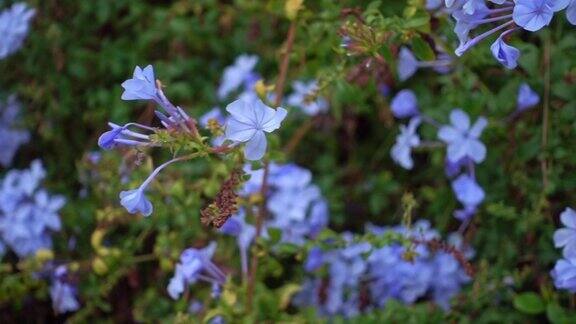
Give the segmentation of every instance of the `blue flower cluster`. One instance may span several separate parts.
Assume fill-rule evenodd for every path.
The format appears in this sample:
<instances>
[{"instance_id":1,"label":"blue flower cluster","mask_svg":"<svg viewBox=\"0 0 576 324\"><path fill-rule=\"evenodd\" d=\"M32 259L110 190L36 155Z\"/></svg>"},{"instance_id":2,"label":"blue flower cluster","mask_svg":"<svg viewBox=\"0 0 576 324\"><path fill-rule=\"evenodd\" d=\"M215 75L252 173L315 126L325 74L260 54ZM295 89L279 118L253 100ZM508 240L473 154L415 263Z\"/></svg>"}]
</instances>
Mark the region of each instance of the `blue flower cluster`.
<instances>
[{"instance_id":1,"label":"blue flower cluster","mask_svg":"<svg viewBox=\"0 0 576 324\"><path fill-rule=\"evenodd\" d=\"M41 183L45 176L45 171L40 161L36 160L31 165L30 169L24 170L12 170L8 172L0 183L0 251L4 250L6 245L20 257L25 257L33 254L39 250L52 248L51 233L60 230L61 224L58 212L66 202L63 196L51 195L41 187Z\"/></svg>"},{"instance_id":2,"label":"blue flower cluster","mask_svg":"<svg viewBox=\"0 0 576 324\"><path fill-rule=\"evenodd\" d=\"M218 90L218 98L222 100L226 99L230 94L243 87L244 92L242 93L248 96L253 96L253 89L255 82L261 77L253 71L260 58L256 56L243 54L236 58L234 64L225 68ZM244 95L240 94L240 98Z\"/></svg>"},{"instance_id":3,"label":"blue flower cluster","mask_svg":"<svg viewBox=\"0 0 576 324\"><path fill-rule=\"evenodd\" d=\"M517 0L513 1L507 0L446 0L446 7L449 8L456 23L454 30L459 39L460 43L455 51L456 55L460 56L477 44L494 34L501 33L491 47L491 51L495 59L508 69L513 69L517 66L517 62L521 51L505 42L508 35L521 29L532 32L537 31L550 24L555 12L565 9L569 23L576 24L576 2L569 0ZM471 32L483 25L497 23L497 26L471 37Z\"/></svg>"},{"instance_id":4,"label":"blue flower cluster","mask_svg":"<svg viewBox=\"0 0 576 324\"><path fill-rule=\"evenodd\" d=\"M21 107L15 96L10 96L5 104L0 104L0 147L2 148L0 151L0 165L6 167L10 166L15 155L20 146L26 143L30 140L30 135L27 130L23 130L17 127L17 123Z\"/></svg>"},{"instance_id":5,"label":"blue flower cluster","mask_svg":"<svg viewBox=\"0 0 576 324\"><path fill-rule=\"evenodd\" d=\"M278 164L272 162L269 166L267 207L269 214L264 227L264 236L267 230L272 228L279 229L282 233L281 242L290 243L300 245L304 244L307 240L313 239L328 225L329 213L328 206L318 187L312 183L312 175L310 171L294 164ZM238 213L229 219L221 229L222 232L236 237L240 252L243 273L247 273L248 266L247 252L256 233L255 227L245 220L246 210L240 209ZM260 193L264 175L264 169L252 170L250 166L245 166L244 171L251 176L240 191L240 195L246 198Z\"/></svg>"},{"instance_id":6,"label":"blue flower cluster","mask_svg":"<svg viewBox=\"0 0 576 324\"><path fill-rule=\"evenodd\" d=\"M370 225L366 228L370 233L382 236L394 233L403 237L409 241L410 245L395 243L382 247L376 247L366 242L356 241L350 233L344 233L345 246L329 250L314 248L310 251L304 267L312 276L303 286L302 290L295 299L295 304L303 307L315 306L323 316L341 315L351 317L373 309L385 307L390 298L410 305L421 298L431 299L445 310L449 308L451 300L470 279L458 258L450 252L439 250L434 252L427 243L439 239L439 234L431 228L429 222L420 220L411 229L404 226L382 227ZM470 259L473 255L473 251L464 248L461 238L454 233L451 244L461 251L463 260Z\"/></svg>"},{"instance_id":7,"label":"blue flower cluster","mask_svg":"<svg viewBox=\"0 0 576 324\"><path fill-rule=\"evenodd\" d=\"M35 10L29 7L24 2L14 4L9 8L1 12L0 13L0 59L5 58L19 50L21 48L29 30L30 23L35 14Z\"/></svg>"},{"instance_id":8,"label":"blue flower cluster","mask_svg":"<svg viewBox=\"0 0 576 324\"><path fill-rule=\"evenodd\" d=\"M244 152L246 159L253 161L262 159L267 149L267 141L265 133L271 133L280 127L287 114L287 110L280 107L274 109L260 99L254 88L261 75L253 71L259 59L255 56L241 55L236 60L234 64L226 68L218 91L219 99L225 99L234 91L242 90L237 99L226 107L226 111L230 114L229 118L222 118L220 108L214 108L200 119L204 120L203 125L207 124L208 119L221 119L218 121L226 124L225 136L221 138L216 138L216 143L221 143L225 140L229 140L235 143L246 143ZM307 115L312 116L328 111L328 102L318 95L319 88L316 81L305 82L300 80L293 83L294 92L288 96L287 104L298 108ZM273 101L275 96L271 93L266 93L267 101Z\"/></svg>"},{"instance_id":9,"label":"blue flower cluster","mask_svg":"<svg viewBox=\"0 0 576 324\"><path fill-rule=\"evenodd\" d=\"M391 150L391 156L394 161L405 169L412 169L414 164L412 157L412 150L420 146L422 141L416 131L423 121L439 128L437 137L447 146L446 171L447 176L452 179L452 187L458 201L463 205L462 209L455 212L455 217L467 223L475 213L478 206L485 199L485 194L482 188L476 183L474 164L480 163L486 158L486 146L480 141L480 137L487 124L487 120L481 116L473 125L468 115L460 109L455 109L450 113L450 125L442 125L419 112L417 97L412 90L402 90L392 99L391 108L393 115L398 119L411 118L407 126L401 125L399 134ZM535 95L531 92L523 95L522 102L523 107L529 100L531 105ZM526 96L531 97L525 101Z\"/></svg>"},{"instance_id":10,"label":"blue flower cluster","mask_svg":"<svg viewBox=\"0 0 576 324\"><path fill-rule=\"evenodd\" d=\"M551 275L554 281L554 285L559 289L564 289L569 291L572 293L576 293L576 211L570 208L567 208L561 213L560 217L562 224L566 227L557 230L554 234L554 243L557 248L562 248L563 259L558 260L554 268L551 272Z\"/></svg>"},{"instance_id":11,"label":"blue flower cluster","mask_svg":"<svg viewBox=\"0 0 576 324\"><path fill-rule=\"evenodd\" d=\"M412 90L402 90L391 100L391 109L394 116L399 119L410 118L408 125L401 125L399 134L394 145L391 150L391 157L398 164L404 168L409 170L413 168L412 150L421 146L422 142L417 132L419 126L424 122L438 128L438 139L446 145L447 149L445 168L446 174L452 181L452 188L458 201L462 204L463 208L454 213L455 218L467 223L476 212L478 207L485 198L485 193L481 186L477 183L475 175L475 165L484 161L486 157L486 146L481 142L480 137L488 121L482 116L472 125L469 115L461 109L454 109L450 114L450 125L442 125L431 118L422 114L419 110L417 97ZM519 86L516 109L509 117L514 118L540 103L540 96L527 83L523 83Z\"/></svg>"},{"instance_id":12,"label":"blue flower cluster","mask_svg":"<svg viewBox=\"0 0 576 324\"><path fill-rule=\"evenodd\" d=\"M242 143L246 143L244 150L245 159L254 161L262 159L267 149L266 133L270 133L278 129L287 114L287 110L281 107L274 109L265 104L256 94L253 88L258 76L252 71L258 60L257 57L243 55L237 59L233 66L226 68L218 94L223 99L244 84L245 90L240 96L226 107L229 117L223 117L218 107L201 117L201 126L208 128L210 120L219 120L225 123L225 133L213 139L213 144L221 145L227 140L233 143L230 148ZM124 89L122 100L149 100L160 106L162 110L154 111L164 129L173 134L184 134L196 139L200 137L196 124L196 120L187 115L183 109L171 103L162 90L160 81L156 80L153 67L149 65L143 69L139 67L135 68L132 78L122 83ZM111 129L100 136L98 142L99 146L104 150L108 150L121 146L143 148L157 146L152 140L151 135L158 133L160 129L137 123L128 123L122 126L112 123L108 123ZM172 159L157 167L138 188L120 192L120 201L123 207L130 213L140 213L145 216L151 215L153 211L153 204L145 197L145 192L150 183L162 169L175 162L187 159L183 157Z\"/></svg>"},{"instance_id":13,"label":"blue flower cluster","mask_svg":"<svg viewBox=\"0 0 576 324\"><path fill-rule=\"evenodd\" d=\"M81 307L77 298L77 288L72 282L67 266L63 265L58 265L51 274L51 278L50 294L55 312L60 313L72 312L77 310Z\"/></svg>"},{"instance_id":14,"label":"blue flower cluster","mask_svg":"<svg viewBox=\"0 0 576 324\"><path fill-rule=\"evenodd\" d=\"M132 78L122 83L124 90L122 100L149 100L159 105L162 111L156 109L155 113L164 128L172 132L197 135L195 121L186 114L183 109L172 104L165 95L161 88L160 83L156 81L153 67L149 65L143 69L139 67L135 68ZM156 133L158 129L137 123L128 123L122 126L109 122L111 129L100 136L98 142L99 146L106 151L121 146L126 146L142 148L154 146L149 135ZM153 207L150 201L145 197L145 190L162 169L173 163L182 160L178 158L174 158L157 167L150 175L138 188L120 192L121 205L130 213L140 213L148 217L153 211Z\"/></svg>"}]
</instances>

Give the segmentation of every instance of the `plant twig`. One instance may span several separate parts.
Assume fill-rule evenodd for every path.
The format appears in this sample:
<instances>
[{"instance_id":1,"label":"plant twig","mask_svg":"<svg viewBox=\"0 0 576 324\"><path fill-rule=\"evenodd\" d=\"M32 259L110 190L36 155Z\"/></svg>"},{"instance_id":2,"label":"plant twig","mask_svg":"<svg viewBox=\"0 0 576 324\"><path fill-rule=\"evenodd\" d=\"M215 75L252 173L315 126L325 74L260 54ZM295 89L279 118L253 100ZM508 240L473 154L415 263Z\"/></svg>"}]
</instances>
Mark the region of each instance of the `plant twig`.
<instances>
[{"instance_id":1,"label":"plant twig","mask_svg":"<svg viewBox=\"0 0 576 324\"><path fill-rule=\"evenodd\" d=\"M296 22L292 21L290 25L285 43L286 44L279 70L279 76L275 88L276 91L275 106L279 106L282 102L284 89L285 84L290 61L290 53L291 53L295 37L296 27ZM254 242L261 236L262 228L267 215L266 204L266 198L268 190L269 161L264 161L264 173L260 191L261 199L256 218L256 232ZM248 276L246 309L249 314L252 310L254 301L254 292L259 260L258 253L253 251L252 254L250 268L250 272Z\"/></svg>"},{"instance_id":2,"label":"plant twig","mask_svg":"<svg viewBox=\"0 0 576 324\"><path fill-rule=\"evenodd\" d=\"M299 144L305 136L312 128L314 124L314 119L309 119L303 123L297 130L294 135L293 135L284 149L286 155L290 155L295 149Z\"/></svg>"},{"instance_id":3,"label":"plant twig","mask_svg":"<svg viewBox=\"0 0 576 324\"><path fill-rule=\"evenodd\" d=\"M544 94L543 107L542 124L542 132L541 147L543 154L541 161L542 184L543 193L545 197L549 183L548 178L548 169L547 152L549 128L550 88L550 69L551 65L550 54L551 44L550 39L550 35L546 35L544 50Z\"/></svg>"}]
</instances>

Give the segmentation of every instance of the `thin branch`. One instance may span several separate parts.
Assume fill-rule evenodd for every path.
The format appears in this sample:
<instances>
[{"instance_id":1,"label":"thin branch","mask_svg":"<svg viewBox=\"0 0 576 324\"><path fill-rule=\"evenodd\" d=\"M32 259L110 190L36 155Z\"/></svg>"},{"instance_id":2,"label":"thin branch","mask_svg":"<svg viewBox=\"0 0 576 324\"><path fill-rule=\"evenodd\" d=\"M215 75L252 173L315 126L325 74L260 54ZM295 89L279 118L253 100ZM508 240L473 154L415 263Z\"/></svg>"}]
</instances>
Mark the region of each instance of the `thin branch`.
<instances>
[{"instance_id":1,"label":"thin branch","mask_svg":"<svg viewBox=\"0 0 576 324\"><path fill-rule=\"evenodd\" d=\"M290 54L292 50L295 37L296 27L296 22L292 21L289 28L286 40L286 45L280 65L279 76L275 88L276 91L275 106L279 106L282 102L284 89L290 61ZM256 234L254 240L255 243L261 235L263 225L267 215L266 204L266 198L268 190L269 161L264 161L264 173L260 190L261 200L256 218ZM250 268L250 272L248 277L247 296L247 303L246 307L248 314L252 311L254 300L254 292L259 260L258 254L253 251L252 254Z\"/></svg>"},{"instance_id":2,"label":"thin branch","mask_svg":"<svg viewBox=\"0 0 576 324\"><path fill-rule=\"evenodd\" d=\"M543 104L542 127L542 132L541 147L543 154L541 161L542 180L542 184L544 196L546 196L549 183L548 176L549 169L548 171L547 151L549 130L549 120L550 98L550 71L551 65L550 54L551 46L550 35L546 35L544 53L544 99Z\"/></svg>"}]
</instances>

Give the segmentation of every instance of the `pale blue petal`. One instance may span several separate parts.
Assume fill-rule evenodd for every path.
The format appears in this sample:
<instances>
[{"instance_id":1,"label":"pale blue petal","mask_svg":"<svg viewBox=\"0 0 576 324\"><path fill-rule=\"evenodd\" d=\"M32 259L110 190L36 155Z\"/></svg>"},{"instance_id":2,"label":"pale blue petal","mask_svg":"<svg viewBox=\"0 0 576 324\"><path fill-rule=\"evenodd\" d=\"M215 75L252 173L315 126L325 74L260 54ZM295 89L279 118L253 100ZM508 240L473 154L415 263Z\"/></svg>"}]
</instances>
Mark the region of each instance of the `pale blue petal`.
<instances>
[{"instance_id":1,"label":"pale blue petal","mask_svg":"<svg viewBox=\"0 0 576 324\"><path fill-rule=\"evenodd\" d=\"M466 155L474 161L474 162L479 163L483 161L485 159L486 155L486 148L484 144L478 140L468 139L466 142L468 143L465 146L467 150L467 154Z\"/></svg>"},{"instance_id":2,"label":"pale blue petal","mask_svg":"<svg viewBox=\"0 0 576 324\"><path fill-rule=\"evenodd\" d=\"M240 122L254 126L259 125L257 121L254 117L254 107L252 103L246 100L239 99L227 105L226 110L231 114L233 118Z\"/></svg>"},{"instance_id":3,"label":"pale blue petal","mask_svg":"<svg viewBox=\"0 0 576 324\"><path fill-rule=\"evenodd\" d=\"M572 25L576 25L576 1L572 0L572 2L566 11L566 15L568 20Z\"/></svg>"},{"instance_id":4,"label":"pale blue petal","mask_svg":"<svg viewBox=\"0 0 576 324\"><path fill-rule=\"evenodd\" d=\"M457 129L465 132L466 130L467 132L470 127L470 120L468 115L463 111L459 109L456 109L451 112L450 117L451 124Z\"/></svg>"},{"instance_id":5,"label":"pale blue petal","mask_svg":"<svg viewBox=\"0 0 576 324\"><path fill-rule=\"evenodd\" d=\"M576 241L576 230L567 228L560 228L554 232L553 239L556 248L559 248L565 246L571 241Z\"/></svg>"},{"instance_id":6,"label":"pale blue petal","mask_svg":"<svg viewBox=\"0 0 576 324\"><path fill-rule=\"evenodd\" d=\"M446 143L451 143L458 140L462 137L462 135L460 131L451 126L444 126L439 129L438 134L438 138L445 142Z\"/></svg>"},{"instance_id":7,"label":"pale blue petal","mask_svg":"<svg viewBox=\"0 0 576 324\"><path fill-rule=\"evenodd\" d=\"M261 159L264 155L266 151L267 145L267 141L263 131L257 131L252 138L252 139L247 142L246 146L244 151L246 159L253 161Z\"/></svg>"},{"instance_id":8,"label":"pale blue petal","mask_svg":"<svg viewBox=\"0 0 576 324\"><path fill-rule=\"evenodd\" d=\"M572 229L576 229L576 213L573 209L569 208L567 208L561 213L560 217L562 224L563 224L567 227Z\"/></svg>"},{"instance_id":9,"label":"pale blue petal","mask_svg":"<svg viewBox=\"0 0 576 324\"><path fill-rule=\"evenodd\" d=\"M230 119L227 124L225 132L226 139L229 139L234 141L243 142L250 140L253 137L257 130L253 125L249 125L245 123L239 121L235 119Z\"/></svg>"},{"instance_id":10,"label":"pale blue petal","mask_svg":"<svg viewBox=\"0 0 576 324\"><path fill-rule=\"evenodd\" d=\"M287 115L287 110L281 107L275 110L274 113L270 119L261 126L263 126L263 130L267 132L271 132L277 129L281 126L281 122L284 120ZM268 108L271 109L273 108Z\"/></svg>"},{"instance_id":11,"label":"pale blue petal","mask_svg":"<svg viewBox=\"0 0 576 324\"><path fill-rule=\"evenodd\" d=\"M477 120L470 130L469 135L473 138L479 138L488 123L487 119L483 117L481 117L477 119Z\"/></svg>"}]
</instances>

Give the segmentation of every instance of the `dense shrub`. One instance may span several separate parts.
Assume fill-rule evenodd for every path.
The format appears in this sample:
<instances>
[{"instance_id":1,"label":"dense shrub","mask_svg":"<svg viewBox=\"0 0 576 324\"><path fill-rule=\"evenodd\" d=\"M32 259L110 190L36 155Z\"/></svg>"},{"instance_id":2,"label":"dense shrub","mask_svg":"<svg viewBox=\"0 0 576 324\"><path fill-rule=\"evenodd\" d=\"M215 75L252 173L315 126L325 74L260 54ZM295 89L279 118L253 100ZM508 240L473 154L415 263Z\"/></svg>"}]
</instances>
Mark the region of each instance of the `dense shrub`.
<instances>
[{"instance_id":1,"label":"dense shrub","mask_svg":"<svg viewBox=\"0 0 576 324\"><path fill-rule=\"evenodd\" d=\"M576 46L574 29L576 2L565 0L347 1L319 0L29 1L0 2L0 321L5 322L284 322L539 322L568 323L576 321L574 298L576 287L576 213L572 209L576 180L571 138L576 131L576 64L571 55Z\"/></svg>"}]
</instances>

